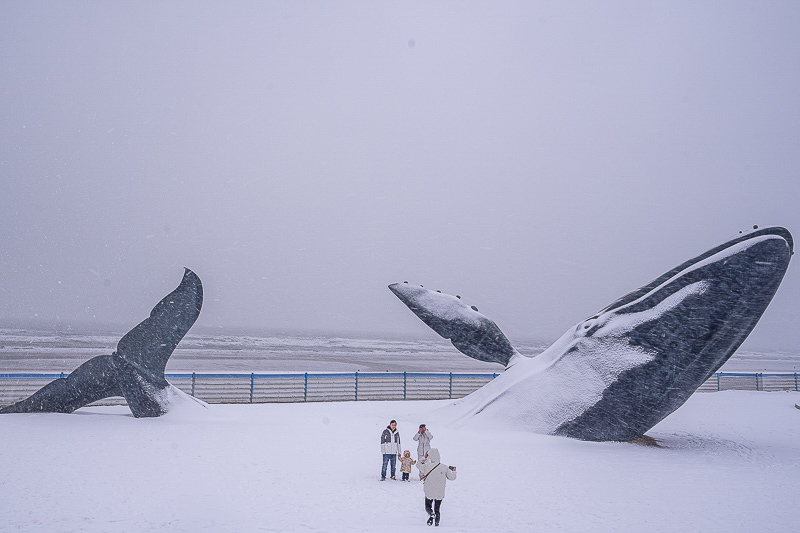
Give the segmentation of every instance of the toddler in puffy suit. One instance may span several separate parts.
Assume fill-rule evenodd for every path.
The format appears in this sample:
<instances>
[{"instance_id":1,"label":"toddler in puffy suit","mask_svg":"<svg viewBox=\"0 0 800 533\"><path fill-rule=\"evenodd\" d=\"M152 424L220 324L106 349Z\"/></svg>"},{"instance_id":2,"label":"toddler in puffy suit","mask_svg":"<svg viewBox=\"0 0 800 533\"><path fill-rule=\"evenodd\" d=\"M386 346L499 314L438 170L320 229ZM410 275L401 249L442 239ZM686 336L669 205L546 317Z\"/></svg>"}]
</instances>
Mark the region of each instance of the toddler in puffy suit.
<instances>
[{"instance_id":1,"label":"toddler in puffy suit","mask_svg":"<svg viewBox=\"0 0 800 533\"><path fill-rule=\"evenodd\" d=\"M416 461L411 458L409 450L405 450L403 455L400 459L401 465L400 470L402 474L402 481L410 481L409 477L411 470L412 465L416 464Z\"/></svg>"}]
</instances>

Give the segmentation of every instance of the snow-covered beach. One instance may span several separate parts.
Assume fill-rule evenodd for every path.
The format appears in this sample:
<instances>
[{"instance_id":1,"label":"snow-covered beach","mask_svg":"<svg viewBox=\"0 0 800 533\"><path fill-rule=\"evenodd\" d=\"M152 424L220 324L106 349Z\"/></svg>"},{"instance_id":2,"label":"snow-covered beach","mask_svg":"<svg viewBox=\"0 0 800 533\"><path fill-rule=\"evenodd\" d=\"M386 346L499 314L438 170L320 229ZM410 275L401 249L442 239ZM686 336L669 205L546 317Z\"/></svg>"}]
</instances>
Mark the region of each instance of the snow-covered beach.
<instances>
[{"instance_id":1,"label":"snow-covered beach","mask_svg":"<svg viewBox=\"0 0 800 533\"><path fill-rule=\"evenodd\" d=\"M404 448L414 451L412 434L420 422L428 423L444 462L458 466L458 479L448 484L441 527L450 531L788 531L796 527L795 498L800 466L800 393L731 391L695 394L685 405L648 432L662 447L650 447L625 443L594 443L516 431L487 431L447 425L438 411L448 401L368 402L196 406L177 409L158 419L134 419L126 407L84 407L72 415L42 414L0 416L0 531L384 531L420 531L426 528L420 482L380 481L379 433L392 417L398 420Z\"/></svg>"},{"instance_id":2,"label":"snow-covered beach","mask_svg":"<svg viewBox=\"0 0 800 533\"><path fill-rule=\"evenodd\" d=\"M398 419L404 449L415 450L412 434L421 421L429 424L444 462L458 466L459 478L448 485L441 527L454 531L636 531L640 530L783 531L794 527L793 498L800 469L800 393L731 391L697 394L648 433L661 447L619 443L593 443L512 430L494 430L452 423L443 407L450 401L405 401L201 406L190 402L157 419L134 419L126 406L82 408L72 415L46 414L3 415L0 419L0 531L378 531L423 530L425 523L420 482L378 482L380 465L379 434L390 418ZM317 336L199 335L188 335L169 362L169 369L209 371L360 370L501 371L500 365L466 358L442 339L375 339ZM3 372L72 370L87 358L114 350L115 334L57 333L5 328L0 331L0 367ZM741 352L722 368L727 371L797 371L797 354ZM545 343L520 344L530 356L543 349Z\"/></svg>"}]
</instances>

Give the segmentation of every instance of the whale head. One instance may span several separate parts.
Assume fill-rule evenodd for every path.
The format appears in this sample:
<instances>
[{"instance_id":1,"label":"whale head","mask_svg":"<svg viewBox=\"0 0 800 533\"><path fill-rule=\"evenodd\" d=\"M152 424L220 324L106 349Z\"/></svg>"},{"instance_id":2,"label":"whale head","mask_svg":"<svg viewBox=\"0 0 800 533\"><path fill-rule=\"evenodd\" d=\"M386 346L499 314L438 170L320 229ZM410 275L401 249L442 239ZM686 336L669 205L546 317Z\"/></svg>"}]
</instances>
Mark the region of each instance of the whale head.
<instances>
[{"instance_id":1,"label":"whale head","mask_svg":"<svg viewBox=\"0 0 800 533\"><path fill-rule=\"evenodd\" d=\"M595 365L622 368L603 390L596 402L557 428L554 433L589 440L630 440L636 438L683 404L689 396L728 360L753 329L775 294L787 269L793 250L792 236L783 228L766 228L736 238L674 268L645 286L622 297L595 315L576 325L559 342L563 353L549 356L570 359L588 355ZM630 353L641 354L634 365L624 366L619 359L630 359ZM597 373L589 366L587 374Z\"/></svg>"}]
</instances>

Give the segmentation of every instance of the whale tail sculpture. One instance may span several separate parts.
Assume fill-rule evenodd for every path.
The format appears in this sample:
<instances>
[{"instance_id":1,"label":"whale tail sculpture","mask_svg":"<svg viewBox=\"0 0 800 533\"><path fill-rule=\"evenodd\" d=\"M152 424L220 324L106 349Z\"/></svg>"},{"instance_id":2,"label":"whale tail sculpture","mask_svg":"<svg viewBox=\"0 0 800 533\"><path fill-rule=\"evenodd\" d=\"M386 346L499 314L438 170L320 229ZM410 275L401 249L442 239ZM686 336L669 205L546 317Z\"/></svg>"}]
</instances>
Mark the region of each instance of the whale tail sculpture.
<instances>
[{"instance_id":1,"label":"whale tail sculpture","mask_svg":"<svg viewBox=\"0 0 800 533\"><path fill-rule=\"evenodd\" d=\"M185 269L183 278L178 287L155 306L148 317L121 338L114 353L95 357L82 364L67 377L55 380L27 398L0 410L0 414L46 412L70 413L79 408L95 401L112 396L124 396L135 417L151 417L163 415L168 409L171 385L165 380L164 371L168 360L177 345L198 318L202 306L203 290L199 277L189 269Z\"/></svg>"},{"instance_id":2,"label":"whale tail sculpture","mask_svg":"<svg viewBox=\"0 0 800 533\"><path fill-rule=\"evenodd\" d=\"M465 354L486 361L512 363L502 375L454 405L458 417L525 427L536 432L596 441L629 441L639 437L679 407L736 351L758 322L779 287L793 253L793 241L788 229L774 226L744 234L683 263L574 326L542 354L530 359L519 355L492 321L461 303L460 299L404 283L390 285L390 289L421 319Z\"/></svg>"}]
</instances>

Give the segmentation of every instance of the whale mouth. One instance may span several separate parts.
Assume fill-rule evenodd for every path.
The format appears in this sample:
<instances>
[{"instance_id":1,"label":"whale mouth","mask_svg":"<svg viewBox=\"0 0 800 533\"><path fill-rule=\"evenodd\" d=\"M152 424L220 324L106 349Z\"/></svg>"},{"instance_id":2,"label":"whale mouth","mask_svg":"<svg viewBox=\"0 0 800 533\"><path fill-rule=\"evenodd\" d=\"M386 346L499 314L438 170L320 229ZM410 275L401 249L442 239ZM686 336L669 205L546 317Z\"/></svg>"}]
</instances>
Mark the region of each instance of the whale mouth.
<instances>
[{"instance_id":1,"label":"whale mouth","mask_svg":"<svg viewBox=\"0 0 800 533\"><path fill-rule=\"evenodd\" d=\"M588 350L613 329L615 341L610 346L606 343L603 364L614 365L616 356L633 350L646 355L646 361L624 371L603 391L601 399L579 416L559 427L557 434L589 440L628 440L636 438L676 409L701 385L731 357L753 329L771 301L783 278L793 251L792 235L784 228L774 227L752 232L732 240L682 264L642 287L620 298L592 317L575 326L570 350Z\"/></svg>"},{"instance_id":2,"label":"whale mouth","mask_svg":"<svg viewBox=\"0 0 800 533\"><path fill-rule=\"evenodd\" d=\"M719 254L734 253L741 243L760 241L764 238L774 240L777 246L788 253L785 259L785 264L777 282L778 286L788 265L788 260L793 254L793 239L791 233L785 228L776 226L758 229L740 236L711 249L704 253L681 264L660 276L651 282L621 297L602 310L601 312L615 309L639 298L676 276L689 271ZM774 259L770 256L765 256L764 260L754 260L753 265L767 266ZM781 240L786 250L781 247Z\"/></svg>"}]
</instances>

